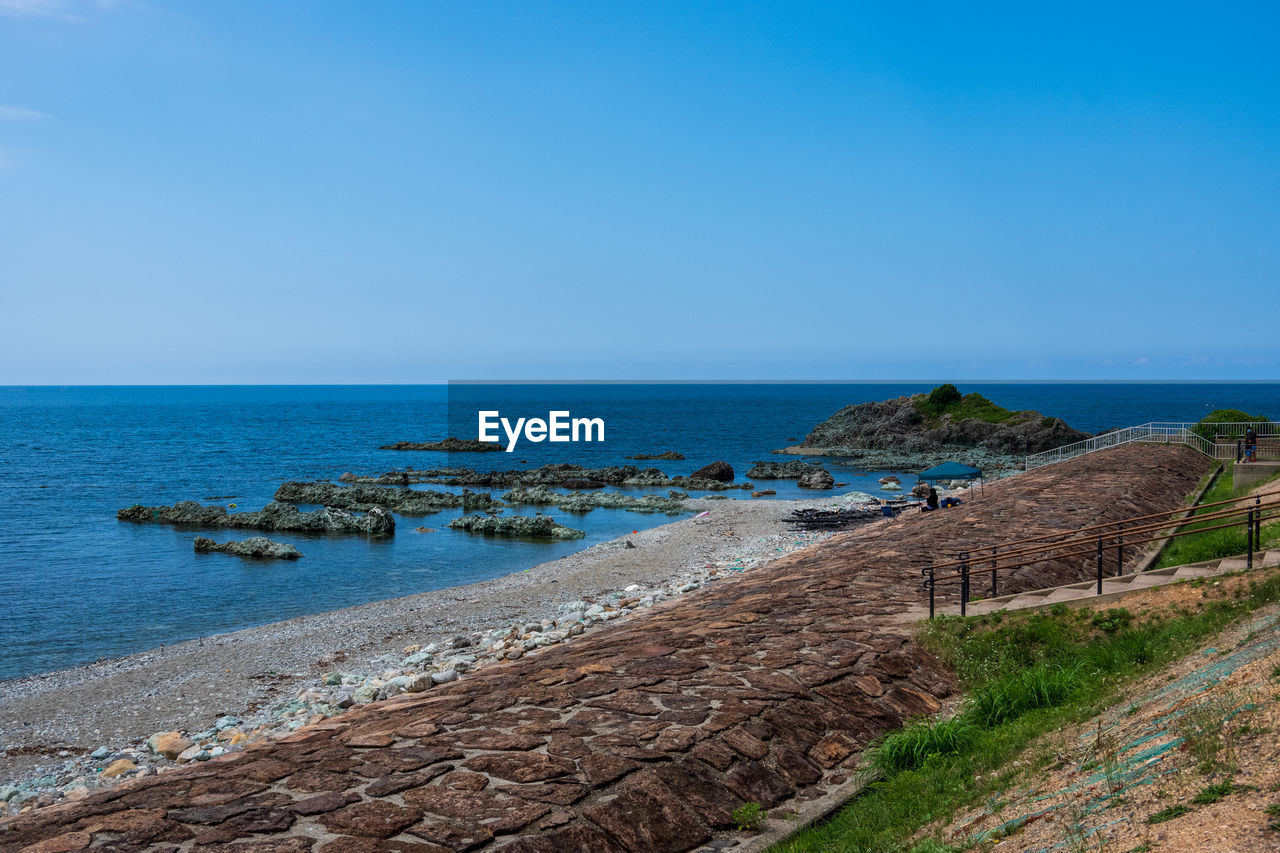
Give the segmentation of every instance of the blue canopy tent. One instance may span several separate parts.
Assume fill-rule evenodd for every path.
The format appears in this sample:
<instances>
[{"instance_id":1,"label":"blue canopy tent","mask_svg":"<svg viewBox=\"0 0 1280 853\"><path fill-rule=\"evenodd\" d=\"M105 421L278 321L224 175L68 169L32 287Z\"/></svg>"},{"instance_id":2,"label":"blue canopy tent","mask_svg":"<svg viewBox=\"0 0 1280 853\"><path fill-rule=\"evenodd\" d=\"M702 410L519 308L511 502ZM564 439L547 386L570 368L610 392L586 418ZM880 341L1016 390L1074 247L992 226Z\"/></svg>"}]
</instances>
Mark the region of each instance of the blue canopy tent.
<instances>
[{"instance_id":1,"label":"blue canopy tent","mask_svg":"<svg viewBox=\"0 0 1280 853\"><path fill-rule=\"evenodd\" d=\"M922 472L917 475L919 480L931 483L944 480L966 480L970 482L974 479L980 479L980 483L984 485L981 469L976 468L953 461L948 461Z\"/></svg>"}]
</instances>

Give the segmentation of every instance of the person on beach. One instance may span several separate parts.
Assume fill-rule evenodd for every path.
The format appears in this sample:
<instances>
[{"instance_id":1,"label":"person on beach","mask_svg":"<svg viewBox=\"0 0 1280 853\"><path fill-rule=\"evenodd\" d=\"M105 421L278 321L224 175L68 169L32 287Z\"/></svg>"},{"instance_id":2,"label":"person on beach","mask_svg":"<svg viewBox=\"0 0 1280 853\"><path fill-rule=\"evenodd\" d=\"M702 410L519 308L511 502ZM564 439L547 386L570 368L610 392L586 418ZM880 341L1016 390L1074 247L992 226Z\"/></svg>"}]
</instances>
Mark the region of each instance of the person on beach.
<instances>
[{"instance_id":1,"label":"person on beach","mask_svg":"<svg viewBox=\"0 0 1280 853\"><path fill-rule=\"evenodd\" d=\"M930 487L924 506L922 506L921 511L924 512L930 511L938 509L939 503L938 495L935 488Z\"/></svg>"},{"instance_id":2,"label":"person on beach","mask_svg":"<svg viewBox=\"0 0 1280 853\"><path fill-rule=\"evenodd\" d=\"M1247 429L1245 435L1245 462L1256 462L1257 433L1251 424Z\"/></svg>"}]
</instances>

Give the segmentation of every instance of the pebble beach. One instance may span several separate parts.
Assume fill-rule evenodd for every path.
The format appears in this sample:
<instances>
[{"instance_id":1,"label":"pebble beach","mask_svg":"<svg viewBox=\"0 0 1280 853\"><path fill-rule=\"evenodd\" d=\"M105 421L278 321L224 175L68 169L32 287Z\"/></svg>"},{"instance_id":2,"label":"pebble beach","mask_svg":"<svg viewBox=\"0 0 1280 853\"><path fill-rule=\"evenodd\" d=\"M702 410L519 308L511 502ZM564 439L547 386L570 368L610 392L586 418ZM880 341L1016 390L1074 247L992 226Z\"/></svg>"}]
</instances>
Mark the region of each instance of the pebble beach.
<instances>
[{"instance_id":1,"label":"pebble beach","mask_svg":"<svg viewBox=\"0 0 1280 853\"><path fill-rule=\"evenodd\" d=\"M714 498L689 501L693 516L605 542L571 555L489 581L346 608L194 640L125 657L0 683L0 742L6 758L0 778L0 809L9 814L83 796L120 781L211 758L397 694L427 690L499 661L514 660L607 626L611 622L828 539L831 532L799 532L783 520L798 509L846 508L874 500L862 492L790 501L754 501Z\"/></svg>"}]
</instances>

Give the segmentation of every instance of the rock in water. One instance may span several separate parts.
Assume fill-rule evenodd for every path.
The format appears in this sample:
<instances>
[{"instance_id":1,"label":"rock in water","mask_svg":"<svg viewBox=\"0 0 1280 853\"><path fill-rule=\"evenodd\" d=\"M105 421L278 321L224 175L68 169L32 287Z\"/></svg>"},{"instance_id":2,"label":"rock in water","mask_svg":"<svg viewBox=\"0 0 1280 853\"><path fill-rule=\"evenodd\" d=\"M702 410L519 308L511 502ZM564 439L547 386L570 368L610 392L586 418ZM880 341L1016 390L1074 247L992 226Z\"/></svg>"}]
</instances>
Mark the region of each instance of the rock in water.
<instances>
[{"instance_id":1,"label":"rock in water","mask_svg":"<svg viewBox=\"0 0 1280 853\"><path fill-rule=\"evenodd\" d=\"M824 470L820 464L793 460L784 462L772 461L756 461L746 475L752 479L798 479L812 472Z\"/></svg>"},{"instance_id":2,"label":"rock in water","mask_svg":"<svg viewBox=\"0 0 1280 853\"><path fill-rule=\"evenodd\" d=\"M579 539L585 537L585 533L559 524L548 516L514 516L490 517L469 515L455 519L447 525L451 528L470 532L515 537L553 539Z\"/></svg>"},{"instance_id":3,"label":"rock in water","mask_svg":"<svg viewBox=\"0 0 1280 853\"><path fill-rule=\"evenodd\" d=\"M261 510L230 514L223 506L203 506L194 501L184 501L171 506L147 506L137 505L118 511L117 520L139 523L160 523L222 529L249 529L362 534L379 536L394 534L395 522L391 513L379 507L373 507L366 515L358 516L344 510L329 507L309 512L300 512L296 507L274 500Z\"/></svg>"},{"instance_id":4,"label":"rock in water","mask_svg":"<svg viewBox=\"0 0 1280 853\"><path fill-rule=\"evenodd\" d=\"M379 449L398 450L414 450L444 452L488 452L501 451L505 449L500 442L484 442L477 439L461 439L451 436L439 441L429 442L416 442L402 441L379 447Z\"/></svg>"},{"instance_id":5,"label":"rock in water","mask_svg":"<svg viewBox=\"0 0 1280 853\"><path fill-rule=\"evenodd\" d=\"M733 468L726 462L722 461L716 461L700 469L692 474L690 478L694 480L701 479L713 480L721 482L730 482L734 480L735 476Z\"/></svg>"},{"instance_id":6,"label":"rock in water","mask_svg":"<svg viewBox=\"0 0 1280 853\"><path fill-rule=\"evenodd\" d=\"M668 451L657 454L648 454L642 453L625 457L626 459L641 460L660 460L683 461L686 457L682 454L675 451Z\"/></svg>"},{"instance_id":7,"label":"rock in water","mask_svg":"<svg viewBox=\"0 0 1280 853\"><path fill-rule=\"evenodd\" d=\"M206 537L195 537L194 542L194 550L199 553L220 552L253 559L299 559L302 555L294 545L278 543L264 537L253 537L240 541L233 541L220 544Z\"/></svg>"},{"instance_id":8,"label":"rock in water","mask_svg":"<svg viewBox=\"0 0 1280 853\"><path fill-rule=\"evenodd\" d=\"M367 512L377 506L404 515L426 515L448 508L460 507L468 511L476 509L485 510L499 503L493 500L489 493L477 493L465 488L461 495L432 490L418 491L392 486L363 484L344 486L326 482L307 482L289 481L282 484L274 495L276 501L313 504ZM402 473L406 486L409 477Z\"/></svg>"},{"instance_id":9,"label":"rock in water","mask_svg":"<svg viewBox=\"0 0 1280 853\"><path fill-rule=\"evenodd\" d=\"M799 478L798 483L798 487L809 489L824 490L834 488L834 477L828 472L819 468L819 470L810 472Z\"/></svg>"}]
</instances>

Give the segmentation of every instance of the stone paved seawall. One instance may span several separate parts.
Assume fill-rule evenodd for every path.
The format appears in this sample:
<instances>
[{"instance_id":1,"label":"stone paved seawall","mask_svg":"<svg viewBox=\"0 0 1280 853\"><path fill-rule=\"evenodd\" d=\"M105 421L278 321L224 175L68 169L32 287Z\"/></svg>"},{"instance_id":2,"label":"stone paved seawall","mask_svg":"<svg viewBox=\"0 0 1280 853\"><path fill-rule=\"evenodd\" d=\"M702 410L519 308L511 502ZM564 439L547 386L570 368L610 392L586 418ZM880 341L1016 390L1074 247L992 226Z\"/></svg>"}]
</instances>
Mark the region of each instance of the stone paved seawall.
<instances>
[{"instance_id":1,"label":"stone paved seawall","mask_svg":"<svg viewBox=\"0 0 1280 853\"><path fill-rule=\"evenodd\" d=\"M424 693L401 696L241 752L90 795L81 801L20 815L0 824L0 851L142 850L241 853L505 850L510 853L687 851L732 827L731 811L747 801L773 808L814 798L848 779L865 744L912 716L936 711L955 686L910 636L908 619L925 601L918 568L982 545L1178 507L1210 464L1187 448L1126 446L998 482L963 507L872 524L591 635ZM1078 561L1034 567L1001 584L1007 592L1082 579L1092 568Z\"/></svg>"}]
</instances>

